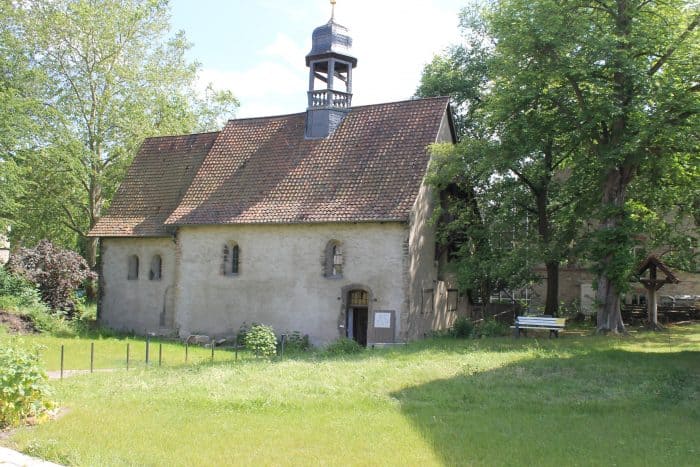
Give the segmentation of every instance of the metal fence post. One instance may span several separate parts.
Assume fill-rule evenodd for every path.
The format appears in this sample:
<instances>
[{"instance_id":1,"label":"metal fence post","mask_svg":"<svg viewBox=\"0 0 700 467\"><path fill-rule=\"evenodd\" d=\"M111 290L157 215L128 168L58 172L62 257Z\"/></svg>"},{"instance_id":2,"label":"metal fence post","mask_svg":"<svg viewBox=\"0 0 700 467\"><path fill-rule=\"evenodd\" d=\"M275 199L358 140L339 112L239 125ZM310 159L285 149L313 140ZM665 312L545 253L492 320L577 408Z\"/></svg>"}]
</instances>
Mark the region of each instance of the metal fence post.
<instances>
[{"instance_id":1,"label":"metal fence post","mask_svg":"<svg viewBox=\"0 0 700 467\"><path fill-rule=\"evenodd\" d=\"M286 334L282 334L280 337L279 354L279 356L283 356L284 354L286 340L287 336Z\"/></svg>"},{"instance_id":2,"label":"metal fence post","mask_svg":"<svg viewBox=\"0 0 700 467\"><path fill-rule=\"evenodd\" d=\"M185 361L187 364L188 360L188 347L189 345L186 341L185 348Z\"/></svg>"},{"instance_id":3,"label":"metal fence post","mask_svg":"<svg viewBox=\"0 0 700 467\"><path fill-rule=\"evenodd\" d=\"M162 343L163 342L159 343L159 354L158 365L161 366L162 364Z\"/></svg>"},{"instance_id":4,"label":"metal fence post","mask_svg":"<svg viewBox=\"0 0 700 467\"><path fill-rule=\"evenodd\" d=\"M64 367L64 346L62 343L61 347L60 356L60 377L61 381L63 379Z\"/></svg>"},{"instance_id":5,"label":"metal fence post","mask_svg":"<svg viewBox=\"0 0 700 467\"><path fill-rule=\"evenodd\" d=\"M94 342L91 342L90 364L90 373L93 373L94 369Z\"/></svg>"},{"instance_id":6,"label":"metal fence post","mask_svg":"<svg viewBox=\"0 0 700 467\"><path fill-rule=\"evenodd\" d=\"M128 342L126 345L126 369L128 372L129 368L129 363L130 349L130 345Z\"/></svg>"},{"instance_id":7,"label":"metal fence post","mask_svg":"<svg viewBox=\"0 0 700 467\"><path fill-rule=\"evenodd\" d=\"M150 335L147 335L146 344L146 346L145 361L147 365L149 362L149 358L150 340Z\"/></svg>"}]
</instances>

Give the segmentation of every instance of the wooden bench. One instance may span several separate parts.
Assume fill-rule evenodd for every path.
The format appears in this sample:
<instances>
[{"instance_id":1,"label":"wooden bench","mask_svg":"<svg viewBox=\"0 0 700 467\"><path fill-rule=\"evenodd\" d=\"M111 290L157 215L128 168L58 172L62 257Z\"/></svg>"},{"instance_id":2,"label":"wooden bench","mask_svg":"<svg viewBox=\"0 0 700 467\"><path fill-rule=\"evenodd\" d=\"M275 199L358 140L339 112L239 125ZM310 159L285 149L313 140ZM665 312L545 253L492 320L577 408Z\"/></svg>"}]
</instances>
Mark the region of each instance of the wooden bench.
<instances>
[{"instance_id":1,"label":"wooden bench","mask_svg":"<svg viewBox=\"0 0 700 467\"><path fill-rule=\"evenodd\" d=\"M549 336L551 339L552 334L558 338L560 330L563 330L565 326L565 318L542 317L520 316L516 316L515 325L510 327L514 330L514 337L520 337L521 331L529 329L542 329L550 331Z\"/></svg>"}]
</instances>

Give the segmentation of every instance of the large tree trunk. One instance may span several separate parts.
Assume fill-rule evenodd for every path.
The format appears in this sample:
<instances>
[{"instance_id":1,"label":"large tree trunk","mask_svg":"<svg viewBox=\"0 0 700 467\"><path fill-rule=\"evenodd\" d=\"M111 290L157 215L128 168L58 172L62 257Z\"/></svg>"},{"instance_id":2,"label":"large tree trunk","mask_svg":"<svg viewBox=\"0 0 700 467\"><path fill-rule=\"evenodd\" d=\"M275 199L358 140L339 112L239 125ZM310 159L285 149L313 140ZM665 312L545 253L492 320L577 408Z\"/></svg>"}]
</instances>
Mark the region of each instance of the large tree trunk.
<instances>
[{"instance_id":1,"label":"large tree trunk","mask_svg":"<svg viewBox=\"0 0 700 467\"><path fill-rule=\"evenodd\" d=\"M619 292L612 282L610 281L605 273L601 273L598 277L598 286L596 294L596 300L598 304L597 321L597 333L606 333L610 332L617 333L624 333L625 329L621 314Z\"/></svg>"},{"instance_id":2,"label":"large tree trunk","mask_svg":"<svg viewBox=\"0 0 700 467\"><path fill-rule=\"evenodd\" d=\"M556 316L558 315L558 297L559 261L550 261L546 263L547 281L546 300L544 313L547 315Z\"/></svg>"},{"instance_id":3,"label":"large tree trunk","mask_svg":"<svg viewBox=\"0 0 700 467\"><path fill-rule=\"evenodd\" d=\"M630 12L631 6L627 0L617 0L614 11L615 25L615 34L618 40L611 60L614 86L613 101L616 108L616 113L607 128L602 132L598 149L601 153L621 153L622 159L614 166L610 167L603 182L601 204L603 215L601 221L600 232L608 231L609 235L601 240L609 243L605 247L606 254L599 260L600 272L598 277L597 300L598 306L597 333L624 333L625 329L622 319L620 305L620 284L615 282L624 280L615 268L619 268L619 256L627 253L621 250L629 247L625 233L621 231L625 218L624 206L626 199L626 190L636 171L633 154L625 152L624 145L628 130L628 120L631 104L635 94L634 81L628 73L627 63L629 59L632 18Z\"/></svg>"},{"instance_id":4,"label":"large tree trunk","mask_svg":"<svg viewBox=\"0 0 700 467\"><path fill-rule=\"evenodd\" d=\"M90 230L94 227L101 215L102 206L103 202L102 197L102 188L97 179L96 175L93 174L90 178L89 203L91 216L90 223ZM91 269L96 272L99 239L95 237L88 237L86 240L86 259ZM89 281L86 285L86 294L88 299L92 301L97 300L97 283L94 281Z\"/></svg>"},{"instance_id":5,"label":"large tree trunk","mask_svg":"<svg viewBox=\"0 0 700 467\"><path fill-rule=\"evenodd\" d=\"M598 286L596 296L598 306L597 319L597 333L624 333L625 329L622 319L620 305L620 289L610 274L616 261L616 256L624 253L619 250L628 246L624 244L607 244L608 253L600 261L601 271L598 276ZM603 187L602 204L606 213L601 223L600 230L614 231L621 228L624 218L624 206L626 195L626 189L633 176L635 170L633 166L622 166L624 167L611 169L608 173Z\"/></svg>"},{"instance_id":6,"label":"large tree trunk","mask_svg":"<svg viewBox=\"0 0 700 467\"><path fill-rule=\"evenodd\" d=\"M552 226L550 222L549 209L549 188L553 171L552 164L552 144L549 140L544 150L544 154L545 174L540 181L539 186L532 190L536 197L536 202L538 221L538 232L541 241L549 251L552 243ZM558 316L559 299L558 295L559 259L551 259L551 255L545 262L547 275L547 282L545 309L544 314L552 316Z\"/></svg>"}]
</instances>

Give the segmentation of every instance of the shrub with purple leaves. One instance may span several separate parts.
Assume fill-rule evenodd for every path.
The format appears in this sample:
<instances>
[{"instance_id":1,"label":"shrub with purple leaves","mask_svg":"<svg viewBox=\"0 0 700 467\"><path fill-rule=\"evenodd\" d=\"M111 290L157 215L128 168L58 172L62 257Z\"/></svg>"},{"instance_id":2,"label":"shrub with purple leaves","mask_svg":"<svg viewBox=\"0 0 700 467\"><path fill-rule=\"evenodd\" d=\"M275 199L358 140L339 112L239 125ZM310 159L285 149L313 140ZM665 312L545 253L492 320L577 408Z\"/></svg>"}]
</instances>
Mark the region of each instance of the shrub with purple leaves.
<instances>
[{"instance_id":1,"label":"shrub with purple leaves","mask_svg":"<svg viewBox=\"0 0 700 467\"><path fill-rule=\"evenodd\" d=\"M42 240L33 248L22 248L12 255L7 266L10 271L23 277L37 286L40 292L42 300L54 310L63 310L71 317L75 307L73 296L76 289L87 280L95 280L97 276L91 269L83 257L73 251L60 249L47 240Z\"/></svg>"}]
</instances>

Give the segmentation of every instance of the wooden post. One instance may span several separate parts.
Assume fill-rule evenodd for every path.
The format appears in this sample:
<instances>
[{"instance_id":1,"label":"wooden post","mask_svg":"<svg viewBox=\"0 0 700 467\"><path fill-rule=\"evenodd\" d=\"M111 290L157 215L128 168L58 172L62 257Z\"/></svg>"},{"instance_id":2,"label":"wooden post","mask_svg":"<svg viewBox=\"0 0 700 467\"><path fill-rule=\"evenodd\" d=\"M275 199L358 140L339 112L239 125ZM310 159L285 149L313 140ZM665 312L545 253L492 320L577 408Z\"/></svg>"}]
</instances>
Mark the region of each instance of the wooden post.
<instances>
[{"instance_id":1,"label":"wooden post","mask_svg":"<svg viewBox=\"0 0 700 467\"><path fill-rule=\"evenodd\" d=\"M188 345L189 345L186 341L185 348L185 361L187 364L188 360Z\"/></svg>"},{"instance_id":2,"label":"wooden post","mask_svg":"<svg viewBox=\"0 0 700 467\"><path fill-rule=\"evenodd\" d=\"M664 328L658 322L658 291L662 288L664 284L678 283L679 281L671 271L659 260L651 255L642 265L636 274L642 276L648 268L649 272L649 279L640 278L639 280L645 287L648 292L648 307L647 305L649 327L653 330L660 330ZM658 269L667 276L663 279L659 279L657 275Z\"/></svg>"},{"instance_id":3,"label":"wooden post","mask_svg":"<svg viewBox=\"0 0 700 467\"><path fill-rule=\"evenodd\" d=\"M658 328L657 309L656 285L657 276L656 265L652 264L649 269L650 277L650 285L651 286L647 287L649 298L648 311L649 309L649 318L651 326L655 329Z\"/></svg>"}]
</instances>

